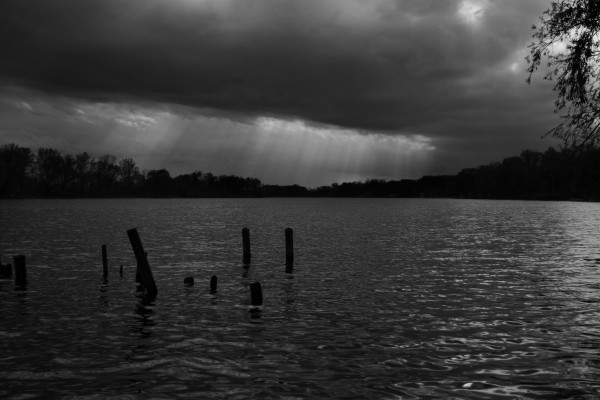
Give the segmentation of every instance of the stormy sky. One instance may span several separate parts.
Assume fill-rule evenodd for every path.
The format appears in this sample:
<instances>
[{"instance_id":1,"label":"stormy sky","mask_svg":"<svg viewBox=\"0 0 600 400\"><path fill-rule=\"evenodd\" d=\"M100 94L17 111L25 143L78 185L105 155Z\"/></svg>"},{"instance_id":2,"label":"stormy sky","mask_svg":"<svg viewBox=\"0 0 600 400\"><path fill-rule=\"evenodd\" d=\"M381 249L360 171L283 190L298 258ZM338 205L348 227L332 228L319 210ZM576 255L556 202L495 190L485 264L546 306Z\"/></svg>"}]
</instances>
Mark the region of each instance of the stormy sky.
<instances>
[{"instance_id":1,"label":"stormy sky","mask_svg":"<svg viewBox=\"0 0 600 400\"><path fill-rule=\"evenodd\" d=\"M531 27L550 4L549 0L27 0L1 0L0 13L0 144L13 142L30 148L51 147L70 154L86 151L95 157L109 152L119 158L132 157L141 169L167 168L173 175L195 171L257 177L265 183L299 184L311 187L370 178L397 179L456 173L461 169L501 160L527 149L543 150L558 143L542 136L559 121L553 110L554 91L539 75L527 86L527 47L532 35Z\"/></svg>"}]
</instances>

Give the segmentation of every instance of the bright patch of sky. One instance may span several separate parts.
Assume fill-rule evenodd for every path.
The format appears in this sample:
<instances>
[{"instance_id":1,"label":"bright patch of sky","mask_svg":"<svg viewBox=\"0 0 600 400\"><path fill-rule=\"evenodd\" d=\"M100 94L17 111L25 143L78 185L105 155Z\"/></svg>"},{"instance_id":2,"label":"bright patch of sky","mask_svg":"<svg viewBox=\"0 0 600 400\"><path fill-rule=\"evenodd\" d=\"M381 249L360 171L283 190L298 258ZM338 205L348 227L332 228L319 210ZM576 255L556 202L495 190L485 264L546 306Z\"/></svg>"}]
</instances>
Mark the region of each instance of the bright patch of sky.
<instances>
[{"instance_id":1,"label":"bright patch of sky","mask_svg":"<svg viewBox=\"0 0 600 400\"><path fill-rule=\"evenodd\" d=\"M37 100L6 99L0 103L0 114L12 113L15 126L20 126L19 132L3 132L3 139L30 147L35 151L40 147L58 148L64 153L77 154L85 151L96 157L105 154L114 154L118 159L132 157L143 170L167 168L173 176L198 170L208 172L260 178L264 183L277 184L297 183L309 187L316 187L336 182L364 180L372 178L391 179L416 178L421 170L430 160L436 149L430 138L419 134L400 134L390 135L346 129L333 126L312 125L300 120L287 120L270 117L262 117L245 121L205 115L187 114L184 109L175 110L110 103L77 103L67 100L60 104ZM55 132L61 132L59 140Z\"/></svg>"},{"instance_id":2,"label":"bright patch of sky","mask_svg":"<svg viewBox=\"0 0 600 400\"><path fill-rule=\"evenodd\" d=\"M480 22L484 15L485 9L488 4L488 0L463 0L459 5L458 10L458 14L462 21L472 25L476 25Z\"/></svg>"}]
</instances>

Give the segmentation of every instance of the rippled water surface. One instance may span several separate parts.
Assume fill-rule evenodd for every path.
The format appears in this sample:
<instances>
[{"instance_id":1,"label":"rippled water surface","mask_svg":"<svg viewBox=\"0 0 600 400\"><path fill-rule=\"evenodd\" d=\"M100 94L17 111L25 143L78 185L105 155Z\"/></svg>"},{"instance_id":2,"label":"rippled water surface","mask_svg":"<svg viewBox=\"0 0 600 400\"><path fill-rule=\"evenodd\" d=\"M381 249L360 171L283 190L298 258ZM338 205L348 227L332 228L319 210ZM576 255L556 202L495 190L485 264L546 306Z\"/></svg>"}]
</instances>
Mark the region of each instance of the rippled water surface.
<instances>
[{"instance_id":1,"label":"rippled water surface","mask_svg":"<svg viewBox=\"0 0 600 400\"><path fill-rule=\"evenodd\" d=\"M163 200L131 199L127 200L33 200L0 202L0 255L4 264L18 254L26 254L28 285L22 290L11 280L0 280L0 397L5 398L322 398L350 398L600 399L600 203L565 203L384 199L301 199ZM151 300L135 290L135 259L125 230L137 226L160 293ZM284 228L294 228L295 262L293 273L285 273ZM248 269L242 262L241 228L251 228L252 261ZM262 308L251 310L249 283L261 281L264 297ZM101 244L108 245L109 279L102 282ZM209 293L210 276L218 276L218 293ZM195 276L195 286L182 285L186 276Z\"/></svg>"}]
</instances>

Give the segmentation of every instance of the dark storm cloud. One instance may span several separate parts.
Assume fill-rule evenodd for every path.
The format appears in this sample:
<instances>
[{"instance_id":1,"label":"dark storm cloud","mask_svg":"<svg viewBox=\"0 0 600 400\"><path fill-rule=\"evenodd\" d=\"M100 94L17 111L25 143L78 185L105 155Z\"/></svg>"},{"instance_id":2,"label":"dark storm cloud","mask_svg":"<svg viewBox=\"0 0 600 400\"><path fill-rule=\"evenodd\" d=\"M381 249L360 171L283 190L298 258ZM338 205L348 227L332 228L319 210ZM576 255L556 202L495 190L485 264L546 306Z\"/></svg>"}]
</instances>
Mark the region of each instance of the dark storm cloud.
<instances>
[{"instance_id":1,"label":"dark storm cloud","mask_svg":"<svg viewBox=\"0 0 600 400\"><path fill-rule=\"evenodd\" d=\"M153 0L54 0L50 1L2 0L0 4L0 46L3 50L0 75L4 84L23 86L71 96L101 100L146 101L182 104L250 115L271 115L368 130L424 132L443 136L458 134L438 127L468 114L501 116L527 106L531 101L515 95L514 91L526 90L522 64L517 74L506 73L511 63L521 62L530 34L529 28L548 3L544 0L461 1L449 0L368 1L350 0L255 1Z\"/></svg>"}]
</instances>

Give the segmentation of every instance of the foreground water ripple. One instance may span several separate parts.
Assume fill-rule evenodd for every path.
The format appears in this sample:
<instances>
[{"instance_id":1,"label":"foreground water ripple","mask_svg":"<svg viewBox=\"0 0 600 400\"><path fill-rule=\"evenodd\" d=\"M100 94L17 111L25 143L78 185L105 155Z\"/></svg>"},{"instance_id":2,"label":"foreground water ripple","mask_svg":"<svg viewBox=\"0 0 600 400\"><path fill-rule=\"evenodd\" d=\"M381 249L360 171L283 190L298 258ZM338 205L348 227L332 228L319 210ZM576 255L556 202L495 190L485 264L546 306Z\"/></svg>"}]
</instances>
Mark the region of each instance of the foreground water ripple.
<instances>
[{"instance_id":1,"label":"foreground water ripple","mask_svg":"<svg viewBox=\"0 0 600 400\"><path fill-rule=\"evenodd\" d=\"M3 264L14 254L27 254L29 286L16 289L12 280L0 280L0 398L124 399L159 398L334 398L587 399L600 398L600 270L597 235L600 230L599 204L388 199L172 200L57 200L3 201L0 210L0 250ZM139 229L160 292L155 299L147 299L134 283L135 261L125 233L131 226ZM294 228L296 250L293 274L285 273L283 229ZM253 256L249 268L241 263L241 227L250 226ZM256 280L262 283L265 303L259 308L250 306L249 285ZM107 283L101 280L100 244L108 244L110 271ZM209 293L208 283L212 275L219 276L218 293ZM182 284L184 276L195 276L196 284L188 288ZM117 274L123 264L124 276Z\"/></svg>"}]
</instances>

